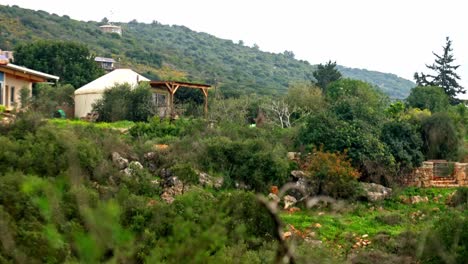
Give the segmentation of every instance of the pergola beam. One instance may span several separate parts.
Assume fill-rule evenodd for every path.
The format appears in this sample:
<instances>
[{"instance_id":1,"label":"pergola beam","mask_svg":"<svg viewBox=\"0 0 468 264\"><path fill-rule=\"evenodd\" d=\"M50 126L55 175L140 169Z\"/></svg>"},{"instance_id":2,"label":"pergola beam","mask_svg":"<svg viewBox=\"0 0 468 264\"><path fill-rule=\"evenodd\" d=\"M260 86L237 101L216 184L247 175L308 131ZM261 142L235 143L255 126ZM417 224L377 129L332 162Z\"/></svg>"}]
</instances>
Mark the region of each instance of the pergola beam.
<instances>
[{"instance_id":1,"label":"pergola beam","mask_svg":"<svg viewBox=\"0 0 468 264\"><path fill-rule=\"evenodd\" d=\"M167 89L169 93L169 100L170 114L172 118L174 114L174 101L173 103L175 93L180 87L196 89L200 89L202 92L204 96L204 108L205 116L207 116L208 110L208 89L212 88L211 87L210 85L205 84L189 83L185 82L169 81L151 81L150 86L154 88L160 88Z\"/></svg>"}]
</instances>

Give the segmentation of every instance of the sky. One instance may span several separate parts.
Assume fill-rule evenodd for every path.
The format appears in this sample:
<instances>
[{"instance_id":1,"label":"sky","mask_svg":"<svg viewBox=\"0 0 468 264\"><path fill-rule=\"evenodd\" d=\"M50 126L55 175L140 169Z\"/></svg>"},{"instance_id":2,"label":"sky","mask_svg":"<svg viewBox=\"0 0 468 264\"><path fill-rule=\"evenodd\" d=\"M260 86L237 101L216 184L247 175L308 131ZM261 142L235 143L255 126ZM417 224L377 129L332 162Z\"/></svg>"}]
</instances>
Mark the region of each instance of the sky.
<instances>
[{"instance_id":1,"label":"sky","mask_svg":"<svg viewBox=\"0 0 468 264\"><path fill-rule=\"evenodd\" d=\"M140 0L122 1L93 0L67 1L45 0L0 0L0 4L13 5L36 10L42 10L60 15L67 15L74 19L86 21L90 20L99 21L105 16L114 22L126 22L135 19L139 22L149 23L155 20L163 24L182 25L196 31L203 32L225 39L230 39L236 42L241 40L247 45L257 44L263 51L274 52L293 51L297 58L306 60L313 64L323 63L332 60L343 66L393 73L412 81L415 72L430 72L425 65L434 63L435 56L431 52L441 53L447 35L452 41L453 53L457 64L461 65L457 72L461 78L460 84L468 90L468 13L464 1L454 0L291 0L168 0L162 1L158 0L144 1Z\"/></svg>"}]
</instances>

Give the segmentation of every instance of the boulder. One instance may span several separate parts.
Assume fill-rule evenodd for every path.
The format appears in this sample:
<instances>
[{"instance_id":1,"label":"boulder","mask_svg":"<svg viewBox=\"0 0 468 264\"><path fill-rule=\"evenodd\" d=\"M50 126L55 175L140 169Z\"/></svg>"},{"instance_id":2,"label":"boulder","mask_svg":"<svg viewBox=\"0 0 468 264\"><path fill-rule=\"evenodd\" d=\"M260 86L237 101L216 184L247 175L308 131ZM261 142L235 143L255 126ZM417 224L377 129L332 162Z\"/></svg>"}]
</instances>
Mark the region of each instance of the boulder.
<instances>
[{"instance_id":1,"label":"boulder","mask_svg":"<svg viewBox=\"0 0 468 264\"><path fill-rule=\"evenodd\" d=\"M217 177L219 178L215 178L214 181L214 188L219 189L223 186L224 182L224 178L222 177Z\"/></svg>"},{"instance_id":2,"label":"boulder","mask_svg":"<svg viewBox=\"0 0 468 264\"><path fill-rule=\"evenodd\" d=\"M293 196L289 195L287 195L283 197L284 207L285 211L286 210L291 207L297 203L297 199Z\"/></svg>"},{"instance_id":3,"label":"boulder","mask_svg":"<svg viewBox=\"0 0 468 264\"><path fill-rule=\"evenodd\" d=\"M224 182L224 179L221 177L215 178L204 172L197 172L197 173L199 177L199 183L204 187L208 187L213 188L213 187L217 189L221 188Z\"/></svg>"},{"instance_id":4,"label":"boulder","mask_svg":"<svg viewBox=\"0 0 468 264\"><path fill-rule=\"evenodd\" d=\"M369 201L374 201L372 202L383 200L387 198L391 195L392 191L392 189L378 184L372 183L368 183L360 182L361 186L365 193L365 195Z\"/></svg>"},{"instance_id":5,"label":"boulder","mask_svg":"<svg viewBox=\"0 0 468 264\"><path fill-rule=\"evenodd\" d=\"M296 180L302 179L303 178L307 176L308 174L306 172L299 170L292 170L294 171L290 171L292 172L290 173L292 177Z\"/></svg>"},{"instance_id":6,"label":"boulder","mask_svg":"<svg viewBox=\"0 0 468 264\"><path fill-rule=\"evenodd\" d=\"M281 200L280 199L277 195L273 193L269 193L268 198L268 200L272 201L276 203L277 203Z\"/></svg>"},{"instance_id":7,"label":"boulder","mask_svg":"<svg viewBox=\"0 0 468 264\"><path fill-rule=\"evenodd\" d=\"M123 158L118 152L113 152L112 155L112 159L113 163L117 166L119 170L122 170L128 167L129 163L128 159Z\"/></svg>"},{"instance_id":8,"label":"boulder","mask_svg":"<svg viewBox=\"0 0 468 264\"><path fill-rule=\"evenodd\" d=\"M421 203L422 202L426 203L430 201L429 200L427 196L422 197L418 195L410 197L410 200L411 204Z\"/></svg>"},{"instance_id":9,"label":"boulder","mask_svg":"<svg viewBox=\"0 0 468 264\"><path fill-rule=\"evenodd\" d=\"M143 167L141 163L137 161L132 161L128 166L128 167L121 171L128 176L133 176L137 170L139 170L143 169Z\"/></svg>"},{"instance_id":10,"label":"boulder","mask_svg":"<svg viewBox=\"0 0 468 264\"><path fill-rule=\"evenodd\" d=\"M161 194L161 199L165 201L167 203L172 203L175 199L174 197L183 193L184 186L183 185L181 181L176 178L178 177L173 177L171 178L175 178L173 186L165 188L162 195Z\"/></svg>"},{"instance_id":11,"label":"boulder","mask_svg":"<svg viewBox=\"0 0 468 264\"><path fill-rule=\"evenodd\" d=\"M287 158L290 160L294 160L298 158L300 155L300 153L298 152L288 152L287 154Z\"/></svg>"}]
</instances>

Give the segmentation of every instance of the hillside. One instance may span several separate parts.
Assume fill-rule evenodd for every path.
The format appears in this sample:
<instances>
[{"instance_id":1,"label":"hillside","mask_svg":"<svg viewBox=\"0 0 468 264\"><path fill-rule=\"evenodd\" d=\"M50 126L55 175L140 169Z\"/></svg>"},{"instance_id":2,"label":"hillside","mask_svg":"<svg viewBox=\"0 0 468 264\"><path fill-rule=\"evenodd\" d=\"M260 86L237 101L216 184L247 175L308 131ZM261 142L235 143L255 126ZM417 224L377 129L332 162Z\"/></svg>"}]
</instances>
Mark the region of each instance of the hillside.
<instances>
[{"instance_id":1,"label":"hillside","mask_svg":"<svg viewBox=\"0 0 468 264\"><path fill-rule=\"evenodd\" d=\"M151 78L170 79L204 82L217 85L224 93L231 94L255 92L261 94L269 94L284 93L291 82L307 80L315 68L309 62L295 59L293 54L289 52L278 54L261 51L258 47L249 47L207 34L193 31L186 27L163 25L155 21L149 25L135 21L128 23L120 23L124 32L122 37L115 34L104 34L98 28L102 23L92 21L84 22L71 19L67 16L60 16L42 11L33 11L15 6L11 7L0 5L0 49L13 49L16 43L41 39L62 39L86 43L97 56L113 57L119 61L121 67L131 67ZM367 81L379 87L393 98L405 98L414 84L393 74L349 68L339 66L344 76Z\"/></svg>"}]
</instances>

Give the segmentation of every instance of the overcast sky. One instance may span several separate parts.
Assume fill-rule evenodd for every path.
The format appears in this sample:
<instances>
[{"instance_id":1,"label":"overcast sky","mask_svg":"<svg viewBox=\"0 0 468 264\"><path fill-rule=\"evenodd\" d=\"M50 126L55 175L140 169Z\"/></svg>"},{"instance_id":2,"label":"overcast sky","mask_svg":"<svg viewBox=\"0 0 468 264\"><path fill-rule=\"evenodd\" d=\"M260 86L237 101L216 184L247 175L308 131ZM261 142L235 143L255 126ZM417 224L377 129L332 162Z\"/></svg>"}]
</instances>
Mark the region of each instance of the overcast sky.
<instances>
[{"instance_id":1,"label":"overcast sky","mask_svg":"<svg viewBox=\"0 0 468 264\"><path fill-rule=\"evenodd\" d=\"M140 22L150 22L154 20L164 24L183 25L197 31L205 32L218 37L235 41L243 40L246 45L258 44L261 50L273 52L293 51L297 58L307 60L313 64L335 59L339 65L393 73L411 80L415 71L427 71L424 64L430 64L435 60L432 51L441 54L446 35L452 39L456 63L461 65L458 72L462 79L461 84L468 89L468 10L464 1L448 0L291 0L196 0L152 0L148 1L136 0L125 1L83 0L78 1L30 0L0 0L0 4L12 5L69 16L75 19L100 21L104 16L115 22L127 22L134 19Z\"/></svg>"}]
</instances>

